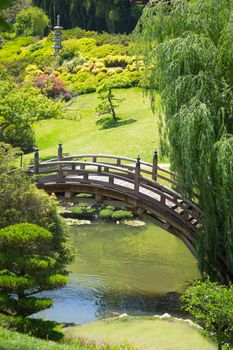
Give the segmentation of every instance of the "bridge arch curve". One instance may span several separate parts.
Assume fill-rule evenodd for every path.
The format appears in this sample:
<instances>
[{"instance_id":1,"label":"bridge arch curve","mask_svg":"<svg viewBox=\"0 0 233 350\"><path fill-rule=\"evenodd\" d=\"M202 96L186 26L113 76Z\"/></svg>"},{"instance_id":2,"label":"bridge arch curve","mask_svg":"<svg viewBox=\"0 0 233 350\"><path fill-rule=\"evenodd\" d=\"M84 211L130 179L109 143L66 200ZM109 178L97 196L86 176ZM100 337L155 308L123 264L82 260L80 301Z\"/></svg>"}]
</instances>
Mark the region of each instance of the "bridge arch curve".
<instances>
[{"instance_id":1,"label":"bridge arch curve","mask_svg":"<svg viewBox=\"0 0 233 350\"><path fill-rule=\"evenodd\" d=\"M131 208L137 214L150 219L154 223L181 239L186 245L193 255L196 255L195 242L198 236L201 223L202 214L198 206L194 203L183 196L174 189L178 184L174 178L175 174L157 164L159 160L155 151L152 163L142 162L139 157L135 159L124 157L102 154L85 154L64 156L62 150L62 145L59 145L58 152L58 157L44 162L40 162L38 149L35 153L34 166L29 168L29 173L37 176L37 187L43 189L48 193L54 193L57 197L62 196L65 200L74 202L77 194L82 193L92 194L97 203L103 203L110 200L120 204Z\"/></svg>"}]
</instances>

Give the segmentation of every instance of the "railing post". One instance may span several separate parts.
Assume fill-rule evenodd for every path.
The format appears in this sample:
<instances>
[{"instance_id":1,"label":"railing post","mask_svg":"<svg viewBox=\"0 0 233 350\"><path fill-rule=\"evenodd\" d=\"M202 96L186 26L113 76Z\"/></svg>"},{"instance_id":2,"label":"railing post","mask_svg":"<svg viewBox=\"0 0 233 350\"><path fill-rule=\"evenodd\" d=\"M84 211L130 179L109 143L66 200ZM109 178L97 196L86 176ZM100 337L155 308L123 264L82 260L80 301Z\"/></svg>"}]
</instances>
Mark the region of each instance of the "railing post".
<instances>
[{"instance_id":1,"label":"railing post","mask_svg":"<svg viewBox=\"0 0 233 350\"><path fill-rule=\"evenodd\" d=\"M139 193L140 179L140 156L138 155L135 167L135 181L134 188L135 194L138 194Z\"/></svg>"},{"instance_id":2,"label":"railing post","mask_svg":"<svg viewBox=\"0 0 233 350\"><path fill-rule=\"evenodd\" d=\"M58 148L58 161L61 161L63 157L63 150L62 143L59 143Z\"/></svg>"},{"instance_id":3,"label":"railing post","mask_svg":"<svg viewBox=\"0 0 233 350\"><path fill-rule=\"evenodd\" d=\"M61 162L63 158L63 150L62 143L59 143L58 148L58 161ZM62 180L63 177L62 164L58 164L58 180Z\"/></svg>"},{"instance_id":4,"label":"railing post","mask_svg":"<svg viewBox=\"0 0 233 350\"><path fill-rule=\"evenodd\" d=\"M34 174L39 174L39 148L35 147L34 148L34 152L35 150L34 155Z\"/></svg>"},{"instance_id":5,"label":"railing post","mask_svg":"<svg viewBox=\"0 0 233 350\"><path fill-rule=\"evenodd\" d=\"M154 151L153 160L153 164L152 175L152 179L155 181L157 181L158 165L158 151L156 150Z\"/></svg>"}]
</instances>

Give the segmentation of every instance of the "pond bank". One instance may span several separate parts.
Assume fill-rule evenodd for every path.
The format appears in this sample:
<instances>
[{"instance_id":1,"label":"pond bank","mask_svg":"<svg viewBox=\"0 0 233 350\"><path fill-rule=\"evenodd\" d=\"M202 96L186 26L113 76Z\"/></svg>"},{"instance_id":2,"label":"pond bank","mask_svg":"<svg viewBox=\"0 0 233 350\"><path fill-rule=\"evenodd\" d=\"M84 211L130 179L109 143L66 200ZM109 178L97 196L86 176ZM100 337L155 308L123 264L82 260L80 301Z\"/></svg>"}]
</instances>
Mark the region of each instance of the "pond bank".
<instances>
[{"instance_id":1,"label":"pond bank","mask_svg":"<svg viewBox=\"0 0 233 350\"><path fill-rule=\"evenodd\" d=\"M159 350L166 350L170 349L175 350L188 350L192 349L199 350L213 350L217 349L216 345L211 342L206 336L203 336L204 332L192 326L188 322L177 320L173 318L161 320L157 317L127 317L129 316L120 318L118 317L95 322L87 325L64 328L65 339L72 343L80 339L86 344L93 344L99 346L107 345L114 346L122 344L129 344L128 349L133 350Z\"/></svg>"}]
</instances>

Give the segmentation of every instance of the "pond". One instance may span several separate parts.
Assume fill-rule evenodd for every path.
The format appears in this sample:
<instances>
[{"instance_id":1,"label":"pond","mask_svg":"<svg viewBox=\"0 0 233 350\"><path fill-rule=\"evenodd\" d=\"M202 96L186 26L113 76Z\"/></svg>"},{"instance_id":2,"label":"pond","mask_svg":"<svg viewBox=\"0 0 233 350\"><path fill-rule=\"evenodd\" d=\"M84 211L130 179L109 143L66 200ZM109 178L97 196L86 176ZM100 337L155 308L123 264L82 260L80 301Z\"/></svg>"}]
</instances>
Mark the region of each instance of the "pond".
<instances>
[{"instance_id":1,"label":"pond","mask_svg":"<svg viewBox=\"0 0 233 350\"><path fill-rule=\"evenodd\" d=\"M71 227L71 232L77 252L75 262L68 267L70 272L68 285L55 291L41 293L41 296L52 297L54 301L54 306L37 314L37 317L69 323L73 322L81 324L126 312L131 315L152 315L167 312L174 314L180 314L177 294L183 291L187 282L199 277L196 260L181 241L177 238L151 223L147 223L144 227L130 227L122 224L106 223Z\"/></svg>"}]
</instances>

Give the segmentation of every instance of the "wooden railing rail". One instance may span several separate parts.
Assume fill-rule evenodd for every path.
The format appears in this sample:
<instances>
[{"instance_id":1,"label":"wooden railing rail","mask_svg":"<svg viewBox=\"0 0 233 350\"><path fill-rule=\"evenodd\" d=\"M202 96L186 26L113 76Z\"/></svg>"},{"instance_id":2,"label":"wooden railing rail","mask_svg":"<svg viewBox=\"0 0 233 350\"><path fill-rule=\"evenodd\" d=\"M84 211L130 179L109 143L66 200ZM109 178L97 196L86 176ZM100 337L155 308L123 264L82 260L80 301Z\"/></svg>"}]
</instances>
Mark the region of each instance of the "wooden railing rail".
<instances>
[{"instance_id":1,"label":"wooden railing rail","mask_svg":"<svg viewBox=\"0 0 233 350\"><path fill-rule=\"evenodd\" d=\"M63 156L62 160L70 160L87 159L91 159L91 162L96 163L100 163L99 162L103 164L120 166L122 168L127 168L133 171L135 167L136 160L132 158L112 155L100 154L81 154L79 155L75 155ZM156 181L158 178L165 181L165 182L169 183L173 186L177 186L178 184L176 180L176 174L166 169L163 169L158 163L158 158L154 154L153 160L153 164L144 161L140 161L141 168L141 172L149 176ZM54 158L47 161L48 162L54 162L60 159ZM114 162L108 162L104 160L111 160ZM157 154L156 150L154 153Z\"/></svg>"},{"instance_id":2,"label":"wooden railing rail","mask_svg":"<svg viewBox=\"0 0 233 350\"><path fill-rule=\"evenodd\" d=\"M43 181L52 179L57 183L76 183L93 185L105 187L121 191L135 196L153 204L155 201L167 211L172 213L189 227L196 229L196 225L201 222L202 214L199 208L195 203L181 195L176 189L178 184L174 179L175 174L165 169L158 165L158 156L157 151L154 152L152 164L141 161L139 155L136 160L131 158L104 154L84 154L63 156L62 144L59 144L58 151L58 157L40 163L38 149L35 150L34 161L34 165L29 168L29 173L39 175L38 182L42 176ZM167 187L160 183L159 180L169 183L173 188Z\"/></svg>"}]
</instances>

